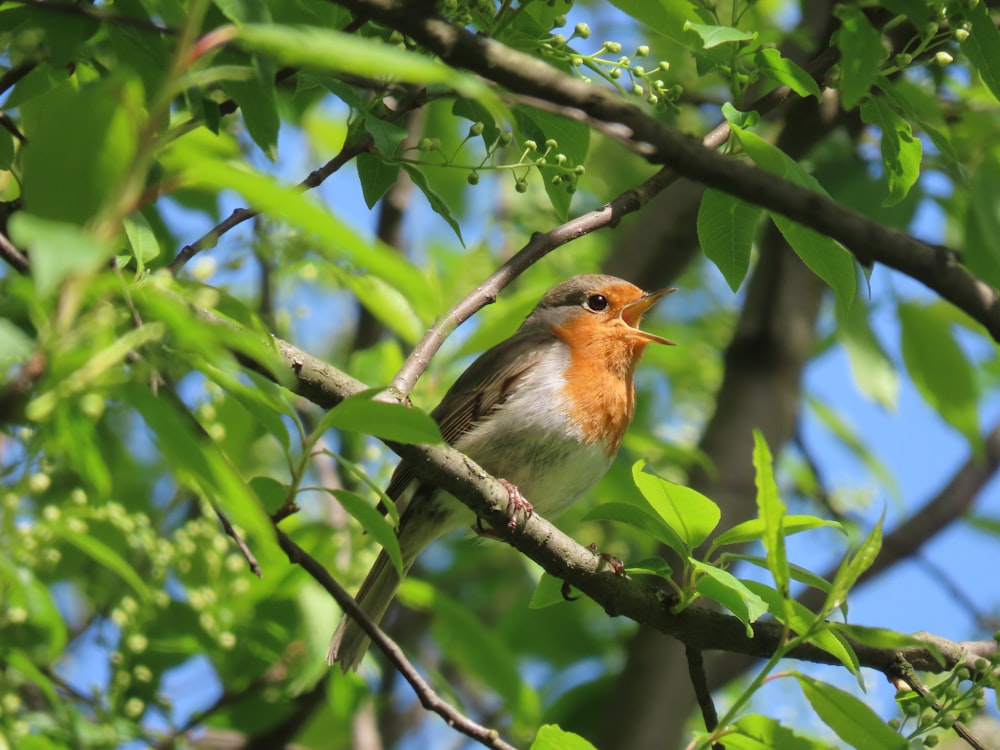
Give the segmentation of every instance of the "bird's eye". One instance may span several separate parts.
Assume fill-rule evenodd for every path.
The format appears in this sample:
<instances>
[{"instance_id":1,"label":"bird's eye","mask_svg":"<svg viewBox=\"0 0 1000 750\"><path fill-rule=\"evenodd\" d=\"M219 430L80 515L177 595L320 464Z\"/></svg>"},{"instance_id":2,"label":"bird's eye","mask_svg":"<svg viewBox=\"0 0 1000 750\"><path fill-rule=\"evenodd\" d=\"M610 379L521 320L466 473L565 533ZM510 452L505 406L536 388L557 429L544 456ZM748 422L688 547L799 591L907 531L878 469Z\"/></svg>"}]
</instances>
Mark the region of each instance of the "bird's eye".
<instances>
[{"instance_id":1,"label":"bird's eye","mask_svg":"<svg viewBox=\"0 0 1000 750\"><path fill-rule=\"evenodd\" d=\"M587 308L595 312L599 312L605 310L608 306L609 302L605 296L598 294L593 294L587 297L586 304Z\"/></svg>"}]
</instances>

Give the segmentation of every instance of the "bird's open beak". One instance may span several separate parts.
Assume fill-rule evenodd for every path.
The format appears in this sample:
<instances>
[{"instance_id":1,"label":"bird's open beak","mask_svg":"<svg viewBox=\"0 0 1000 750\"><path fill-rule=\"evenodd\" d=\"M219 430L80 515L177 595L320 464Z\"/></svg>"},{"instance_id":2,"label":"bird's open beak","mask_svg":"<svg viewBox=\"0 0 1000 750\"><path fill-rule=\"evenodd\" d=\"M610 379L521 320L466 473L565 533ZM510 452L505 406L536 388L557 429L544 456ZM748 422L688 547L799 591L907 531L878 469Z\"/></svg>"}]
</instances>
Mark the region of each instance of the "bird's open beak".
<instances>
[{"instance_id":1,"label":"bird's open beak","mask_svg":"<svg viewBox=\"0 0 1000 750\"><path fill-rule=\"evenodd\" d=\"M644 331L639 328L643 314L662 298L676 291L676 288L668 288L646 294L625 306L622 312L622 319L637 334L648 343L658 343L668 345L676 345L672 341L648 332Z\"/></svg>"}]
</instances>

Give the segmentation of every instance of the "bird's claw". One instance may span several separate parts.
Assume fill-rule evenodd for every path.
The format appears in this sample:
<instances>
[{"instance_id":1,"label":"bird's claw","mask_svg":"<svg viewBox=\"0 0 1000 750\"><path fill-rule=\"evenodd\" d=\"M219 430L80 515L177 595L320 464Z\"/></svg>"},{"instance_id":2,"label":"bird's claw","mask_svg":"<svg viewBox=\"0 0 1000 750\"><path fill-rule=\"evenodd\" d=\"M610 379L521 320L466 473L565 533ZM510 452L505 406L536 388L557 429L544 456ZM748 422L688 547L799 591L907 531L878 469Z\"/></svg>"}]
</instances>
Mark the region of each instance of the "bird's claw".
<instances>
[{"instance_id":1,"label":"bird's claw","mask_svg":"<svg viewBox=\"0 0 1000 750\"><path fill-rule=\"evenodd\" d=\"M568 581L563 581L561 588L561 595L565 601L577 601L580 597L571 595L571 587Z\"/></svg>"},{"instance_id":2,"label":"bird's claw","mask_svg":"<svg viewBox=\"0 0 1000 750\"><path fill-rule=\"evenodd\" d=\"M518 525L518 513L523 514L523 522L527 522L533 513L533 505L524 497L516 486L503 478L497 480L507 490L509 499L508 510L510 517L508 524L508 528L512 530L516 529Z\"/></svg>"},{"instance_id":3,"label":"bird's claw","mask_svg":"<svg viewBox=\"0 0 1000 750\"><path fill-rule=\"evenodd\" d=\"M595 543L592 543L585 548L600 557L603 562L611 568L615 575L620 576L625 576L625 567L622 560L610 554L599 551Z\"/></svg>"}]
</instances>

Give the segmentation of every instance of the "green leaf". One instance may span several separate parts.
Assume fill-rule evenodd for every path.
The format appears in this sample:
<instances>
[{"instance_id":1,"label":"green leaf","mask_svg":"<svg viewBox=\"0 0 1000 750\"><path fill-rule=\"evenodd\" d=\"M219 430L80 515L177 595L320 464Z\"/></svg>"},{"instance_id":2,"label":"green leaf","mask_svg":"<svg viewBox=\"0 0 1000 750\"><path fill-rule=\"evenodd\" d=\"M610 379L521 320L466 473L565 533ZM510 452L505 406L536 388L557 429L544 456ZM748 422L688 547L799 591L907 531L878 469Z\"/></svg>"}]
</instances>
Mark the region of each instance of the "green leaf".
<instances>
[{"instance_id":1,"label":"green leaf","mask_svg":"<svg viewBox=\"0 0 1000 750\"><path fill-rule=\"evenodd\" d=\"M15 654L23 654L37 664L54 664L63 653L67 642L68 625L58 607L51 589L36 577L31 569L10 559L5 553L0 552L0 584L3 588L4 606L8 612L15 608L21 608L27 616L20 625L9 621L4 624L5 657ZM18 650L19 645L24 651Z\"/></svg>"},{"instance_id":2,"label":"green leaf","mask_svg":"<svg viewBox=\"0 0 1000 750\"><path fill-rule=\"evenodd\" d=\"M365 308L390 331L396 334L407 344L414 345L419 341L425 331L421 318L410 302L400 291L377 276L348 274L342 277L342 282L350 289Z\"/></svg>"},{"instance_id":3,"label":"green leaf","mask_svg":"<svg viewBox=\"0 0 1000 750\"><path fill-rule=\"evenodd\" d=\"M539 146L538 157L542 156L547 149L544 145L547 140L552 139L558 143L546 157L545 163L537 166L548 196L557 215L563 220L567 220L573 195L567 189L566 183L552 184L552 177L563 174L563 170L556 170L551 165L555 163L556 154L561 153L566 156L565 167L573 167L584 164L589 150L590 127L561 116L535 109L521 108L516 111L517 126L523 139L533 139Z\"/></svg>"},{"instance_id":4,"label":"green leaf","mask_svg":"<svg viewBox=\"0 0 1000 750\"><path fill-rule=\"evenodd\" d=\"M248 536L246 541L263 567L281 556L271 522L256 495L220 450L182 405L167 396L156 396L140 384L128 383L119 388L119 395L134 407L156 436L159 449L181 484L197 490L216 502L235 524L241 526Z\"/></svg>"},{"instance_id":5,"label":"green leaf","mask_svg":"<svg viewBox=\"0 0 1000 750\"><path fill-rule=\"evenodd\" d=\"M789 563L789 574L792 579L824 592L829 592L831 584L820 576L800 566ZM746 562L766 570L770 568L766 558L736 553L723 553L720 557L720 564L727 564L732 561L741 561Z\"/></svg>"},{"instance_id":6,"label":"green leaf","mask_svg":"<svg viewBox=\"0 0 1000 750\"><path fill-rule=\"evenodd\" d=\"M865 702L838 688L802 674L794 673L803 693L821 720L835 732L842 740L858 750L908 750L908 741L890 728Z\"/></svg>"},{"instance_id":7,"label":"green leaf","mask_svg":"<svg viewBox=\"0 0 1000 750\"><path fill-rule=\"evenodd\" d=\"M452 214L450 209L441 197L432 189L423 173L414 165L404 163L400 166L407 172L414 183L421 191L427 199L432 209L446 221L455 233L464 247L464 241L459 223Z\"/></svg>"},{"instance_id":8,"label":"green leaf","mask_svg":"<svg viewBox=\"0 0 1000 750\"><path fill-rule=\"evenodd\" d=\"M967 191L968 205L964 222L963 263L975 274L995 287L1000 286L1000 157L995 150L989 150L972 174L971 183Z\"/></svg>"},{"instance_id":9,"label":"green leaf","mask_svg":"<svg viewBox=\"0 0 1000 750\"><path fill-rule=\"evenodd\" d=\"M633 465L632 472L634 482L649 505L655 512L677 535L684 543L689 551L701 544L716 527L721 517L721 511L715 503L697 491L668 481L652 473L644 471L645 461L640 460Z\"/></svg>"},{"instance_id":10,"label":"green leaf","mask_svg":"<svg viewBox=\"0 0 1000 750\"><path fill-rule=\"evenodd\" d=\"M399 164L387 164L383 159L376 155L362 152L356 159L358 173L365 201L368 207L372 208L395 182L399 173Z\"/></svg>"},{"instance_id":11,"label":"green leaf","mask_svg":"<svg viewBox=\"0 0 1000 750\"><path fill-rule=\"evenodd\" d=\"M758 582L745 580L744 585L767 603L769 613L799 636L807 636L807 642L811 643L835 657L853 674L860 677L859 661L850 644L838 633L831 631L828 623L824 622L823 618L796 601L780 595L774 588Z\"/></svg>"},{"instance_id":12,"label":"green leaf","mask_svg":"<svg viewBox=\"0 0 1000 750\"><path fill-rule=\"evenodd\" d=\"M645 509L628 503L612 502L598 504L582 520L589 521L611 521L628 525L637 529L668 546L679 554L685 556L690 552L685 543L671 527L665 523L660 517Z\"/></svg>"},{"instance_id":13,"label":"green leaf","mask_svg":"<svg viewBox=\"0 0 1000 750\"><path fill-rule=\"evenodd\" d=\"M901 633L887 629L861 626L844 623L831 623L832 627L852 641L871 647L888 651L896 651L912 648L927 650L941 666L945 667L946 662L938 647L931 641L919 638L913 635Z\"/></svg>"},{"instance_id":14,"label":"green leaf","mask_svg":"<svg viewBox=\"0 0 1000 750\"><path fill-rule=\"evenodd\" d=\"M922 146L919 140L913 136L911 125L895 111L884 98L875 96L867 99L861 105L861 116L863 121L875 126L881 130L881 148L883 169L889 188L889 195L883 202L883 206L891 206L903 200L919 177L922 155Z\"/></svg>"},{"instance_id":15,"label":"green leaf","mask_svg":"<svg viewBox=\"0 0 1000 750\"><path fill-rule=\"evenodd\" d=\"M718 267L732 290L737 291L749 269L751 248L762 209L721 191L705 189L697 218L697 229L699 241L707 257Z\"/></svg>"},{"instance_id":16,"label":"green leaf","mask_svg":"<svg viewBox=\"0 0 1000 750\"><path fill-rule=\"evenodd\" d=\"M199 369L211 380L216 383L241 404L264 428L266 432L278 440L287 453L290 449L290 437L286 426L281 417L282 411L278 408L268 392L257 387L248 385L232 374L203 360L199 365Z\"/></svg>"},{"instance_id":17,"label":"green leaf","mask_svg":"<svg viewBox=\"0 0 1000 750\"><path fill-rule=\"evenodd\" d=\"M137 271L142 272L150 261L159 256L160 252L159 243L146 217L140 211L135 211L124 219L123 224L136 264Z\"/></svg>"},{"instance_id":18,"label":"green leaf","mask_svg":"<svg viewBox=\"0 0 1000 750\"><path fill-rule=\"evenodd\" d=\"M529 602L529 609L541 609L567 601L563 595L564 582L547 573L543 572Z\"/></svg>"},{"instance_id":19,"label":"green leaf","mask_svg":"<svg viewBox=\"0 0 1000 750\"><path fill-rule=\"evenodd\" d=\"M857 281L853 256L833 240L786 218L780 214L769 212L773 222L796 253L810 269L833 289L840 309L845 313L852 305L856 292ZM731 124L732 131L746 152L758 166L821 194L827 195L818 181L787 155L755 134Z\"/></svg>"},{"instance_id":20,"label":"green leaf","mask_svg":"<svg viewBox=\"0 0 1000 750\"><path fill-rule=\"evenodd\" d=\"M41 421L47 419L67 397L85 390L107 371L116 367L131 354L141 350L146 344L163 341L166 327L161 323L154 321L140 327L130 330L109 344L96 350L89 359L62 379L53 387L34 398L25 409L26 416L33 421Z\"/></svg>"},{"instance_id":21,"label":"green leaf","mask_svg":"<svg viewBox=\"0 0 1000 750\"><path fill-rule=\"evenodd\" d=\"M861 10L853 6L840 6L841 26L837 36L837 43L841 51L840 67L841 71L840 88L843 109L849 110L855 107L866 96L879 73L886 51L882 44L880 32L874 28Z\"/></svg>"},{"instance_id":22,"label":"green leaf","mask_svg":"<svg viewBox=\"0 0 1000 750\"><path fill-rule=\"evenodd\" d=\"M410 444L439 444L443 441L438 426L431 417L418 408L394 403L388 403L372 400L380 391L372 390L349 397L326 413L316 430L317 434L332 428L370 434L384 440Z\"/></svg>"},{"instance_id":23,"label":"green leaf","mask_svg":"<svg viewBox=\"0 0 1000 750\"><path fill-rule=\"evenodd\" d=\"M21 211L10 217L9 227L11 238L16 245L29 251L32 259L31 272L39 294L44 297L49 296L70 276L92 273L102 267L116 253L113 243L100 240L75 224L54 221Z\"/></svg>"},{"instance_id":24,"label":"green leaf","mask_svg":"<svg viewBox=\"0 0 1000 750\"><path fill-rule=\"evenodd\" d=\"M14 137L10 132L3 130L0 134L0 170L9 171L13 165L15 156Z\"/></svg>"},{"instance_id":25,"label":"green leaf","mask_svg":"<svg viewBox=\"0 0 1000 750\"><path fill-rule=\"evenodd\" d=\"M829 613L846 601L846 597L850 589L875 560L881 548L884 517L884 510L878 521L854 553L849 552L841 563L835 575L822 612Z\"/></svg>"},{"instance_id":26,"label":"green leaf","mask_svg":"<svg viewBox=\"0 0 1000 750\"><path fill-rule=\"evenodd\" d=\"M394 529L388 520L369 502L363 497L347 490L335 489L330 492L341 504L348 513L371 535L373 539L383 547L399 574L403 576L403 561L398 538Z\"/></svg>"},{"instance_id":27,"label":"green leaf","mask_svg":"<svg viewBox=\"0 0 1000 750\"><path fill-rule=\"evenodd\" d=\"M766 532L765 522L760 517L740 523L717 536L713 541L712 549L726 545L735 544L744 544L763 539ZM843 531L842 525L838 522L807 515L785 515L783 519L782 530L786 536L821 527L830 527Z\"/></svg>"},{"instance_id":28,"label":"green leaf","mask_svg":"<svg viewBox=\"0 0 1000 750\"><path fill-rule=\"evenodd\" d=\"M900 380L895 364L889 358L869 323L869 306L856 301L845 314L838 306L838 320L837 335L847 354L853 379L861 392L884 408L891 410L895 409L898 399Z\"/></svg>"},{"instance_id":29,"label":"green leaf","mask_svg":"<svg viewBox=\"0 0 1000 750\"><path fill-rule=\"evenodd\" d=\"M532 701L531 689L522 683L513 653L495 628L487 627L467 606L448 597L425 582L408 577L399 589L399 598L406 606L433 614L432 630L448 661L460 668L463 674L475 676L497 694L512 711L522 710L526 703Z\"/></svg>"},{"instance_id":30,"label":"green leaf","mask_svg":"<svg viewBox=\"0 0 1000 750\"><path fill-rule=\"evenodd\" d=\"M290 487L268 476L258 476L250 479L248 484L260 501L265 511L271 516L278 511L287 503L291 491Z\"/></svg>"},{"instance_id":31,"label":"green leaf","mask_svg":"<svg viewBox=\"0 0 1000 750\"><path fill-rule=\"evenodd\" d=\"M222 12L225 17L231 21L239 23L251 23L255 22L266 23L272 21L272 16L266 4L261 0L213 0L213 4Z\"/></svg>"},{"instance_id":32,"label":"green leaf","mask_svg":"<svg viewBox=\"0 0 1000 750\"><path fill-rule=\"evenodd\" d=\"M117 76L111 76L78 88L65 84L23 105L23 124L28 143L22 151L24 204L34 215L44 219L81 225L96 216L117 197L137 153L140 127L145 119L139 82Z\"/></svg>"},{"instance_id":33,"label":"green leaf","mask_svg":"<svg viewBox=\"0 0 1000 750\"><path fill-rule=\"evenodd\" d=\"M480 122L484 125L482 136L486 148L492 148L501 134L501 131L490 112L478 102L468 99L457 99L452 107L452 114L469 120L473 123Z\"/></svg>"},{"instance_id":34,"label":"green leaf","mask_svg":"<svg viewBox=\"0 0 1000 750\"><path fill-rule=\"evenodd\" d=\"M401 292L414 307L429 318L436 312L432 304L436 297L426 282L425 275L395 250L379 240L364 237L298 188L279 184L274 178L228 160L228 154L219 153L218 140L199 129L173 141L165 150L161 161L187 183L214 190L231 189L242 195L252 207L274 219L284 220L318 239L317 249L340 263L346 261L381 278Z\"/></svg>"},{"instance_id":35,"label":"green leaf","mask_svg":"<svg viewBox=\"0 0 1000 750\"><path fill-rule=\"evenodd\" d=\"M637 20L642 22L646 29L674 42L681 48L687 47L691 41L684 32L685 26L692 18L699 17L700 6L686 0L671 0L667 3L662 0L611 0L613 5Z\"/></svg>"},{"instance_id":36,"label":"green leaf","mask_svg":"<svg viewBox=\"0 0 1000 750\"><path fill-rule=\"evenodd\" d=\"M764 523L764 532L763 540L769 569L773 576L779 593L787 597L789 590L789 575L787 555L784 540L783 522L786 511L786 507L780 499L773 471L773 459L768 446L761 432L755 428L753 432L754 441L753 462L755 470L756 502L759 516Z\"/></svg>"},{"instance_id":37,"label":"green leaf","mask_svg":"<svg viewBox=\"0 0 1000 750\"><path fill-rule=\"evenodd\" d=\"M595 746L581 736L564 730L554 724L547 724L541 726L529 750L596 750Z\"/></svg>"},{"instance_id":38,"label":"green leaf","mask_svg":"<svg viewBox=\"0 0 1000 750\"><path fill-rule=\"evenodd\" d=\"M393 157L397 152L399 147L404 141L407 135L407 130L398 124L373 116L364 117L363 123L364 129L372 136L376 150L384 157Z\"/></svg>"},{"instance_id":39,"label":"green leaf","mask_svg":"<svg viewBox=\"0 0 1000 750\"><path fill-rule=\"evenodd\" d=\"M25 359L37 346L36 341L17 325L8 319L0 318L0 372L5 372L9 366Z\"/></svg>"},{"instance_id":40,"label":"green leaf","mask_svg":"<svg viewBox=\"0 0 1000 750\"><path fill-rule=\"evenodd\" d=\"M132 566L113 549L95 536L85 533L74 532L67 524L60 523L50 525L52 532L60 537L69 544L78 549L100 565L116 574L131 587L142 600L149 601L151 594L145 582Z\"/></svg>"},{"instance_id":41,"label":"green leaf","mask_svg":"<svg viewBox=\"0 0 1000 750\"><path fill-rule=\"evenodd\" d=\"M797 64L791 60L783 57L778 49L772 48L764 48L757 51L755 61L761 74L789 88L801 97L813 96L819 101L822 96L821 89L815 80Z\"/></svg>"},{"instance_id":42,"label":"green leaf","mask_svg":"<svg viewBox=\"0 0 1000 750\"><path fill-rule=\"evenodd\" d=\"M671 577L673 570L669 563L662 558L657 556L650 556L642 559L626 567L626 573L631 575L640 574L645 574L657 576L663 578L667 578Z\"/></svg>"},{"instance_id":43,"label":"green leaf","mask_svg":"<svg viewBox=\"0 0 1000 750\"><path fill-rule=\"evenodd\" d=\"M960 43L960 47L978 73L980 77L996 99L1000 100L1000 32L991 16L987 5L983 3L969 3L962 6L959 12L971 25L971 30L966 39Z\"/></svg>"},{"instance_id":44,"label":"green leaf","mask_svg":"<svg viewBox=\"0 0 1000 750\"><path fill-rule=\"evenodd\" d=\"M387 44L378 44L376 39L310 26L285 26L274 24L247 24L232 29L233 36L242 48L267 55L283 65L336 73L348 73L376 80L388 79L428 86L440 84L453 89L464 97L478 100L500 119L506 119L506 110L496 93L474 75L458 71L436 59Z\"/></svg>"},{"instance_id":45,"label":"green leaf","mask_svg":"<svg viewBox=\"0 0 1000 750\"><path fill-rule=\"evenodd\" d=\"M829 743L795 734L792 730L783 726L773 718L757 714L750 714L740 718L734 725L736 732L725 736L725 746L734 750L830 750ZM747 739L752 745L742 741Z\"/></svg>"},{"instance_id":46,"label":"green leaf","mask_svg":"<svg viewBox=\"0 0 1000 750\"><path fill-rule=\"evenodd\" d=\"M695 23L688 21L683 26L685 31L693 31L701 38L704 49L710 49L722 44L751 41L757 38L757 33L743 30L728 26L708 25Z\"/></svg>"},{"instance_id":47,"label":"green leaf","mask_svg":"<svg viewBox=\"0 0 1000 750\"><path fill-rule=\"evenodd\" d=\"M948 423L964 435L970 442L977 453L982 451L982 443L978 413L978 388L973 366L955 339L950 321L939 306L905 302L898 305L898 315L901 326L901 346L904 363L915 385L923 398Z\"/></svg>"},{"instance_id":48,"label":"green leaf","mask_svg":"<svg viewBox=\"0 0 1000 750\"><path fill-rule=\"evenodd\" d=\"M280 122L276 92L275 77L277 68L273 61L255 55L252 60L252 76L243 78L230 78L220 82L224 92L237 103L248 133L267 158L272 161L276 161ZM242 62L243 58L235 52L223 50L217 63L223 64L230 59L234 62Z\"/></svg>"},{"instance_id":49,"label":"green leaf","mask_svg":"<svg viewBox=\"0 0 1000 750\"><path fill-rule=\"evenodd\" d=\"M720 603L736 616L745 626L748 639L754 636L751 624L768 611L767 603L740 581L727 571L692 558L687 559L693 569L703 574L697 578L696 589L700 594Z\"/></svg>"}]
</instances>

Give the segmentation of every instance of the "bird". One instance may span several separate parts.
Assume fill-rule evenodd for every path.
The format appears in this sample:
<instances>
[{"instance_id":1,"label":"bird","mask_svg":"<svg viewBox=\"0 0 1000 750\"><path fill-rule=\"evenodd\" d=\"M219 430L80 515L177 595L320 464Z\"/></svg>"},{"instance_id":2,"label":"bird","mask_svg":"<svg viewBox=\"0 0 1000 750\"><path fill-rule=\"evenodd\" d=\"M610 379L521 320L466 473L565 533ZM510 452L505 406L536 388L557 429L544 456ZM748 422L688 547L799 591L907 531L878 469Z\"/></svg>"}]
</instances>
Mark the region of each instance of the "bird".
<instances>
[{"instance_id":1,"label":"bird","mask_svg":"<svg viewBox=\"0 0 1000 750\"><path fill-rule=\"evenodd\" d=\"M668 339L639 329L642 317L658 300L677 289L664 289L648 293L628 281L610 275L584 274L571 277L548 290L513 335L484 352L460 375L431 414L446 441L500 480L510 495L511 528L515 528L519 512L525 519L534 512L550 519L565 510L604 476L616 455L635 411L634 373L647 344L674 345ZM418 555L429 543L470 521L473 513L455 498L416 477L411 466L404 461L397 466L385 491L401 511L397 532L405 576ZM402 579L383 549L356 594L356 601L371 619L379 623L394 598ZM332 638L326 663L338 663L345 674L357 668L370 643L360 626L345 613Z\"/></svg>"}]
</instances>

